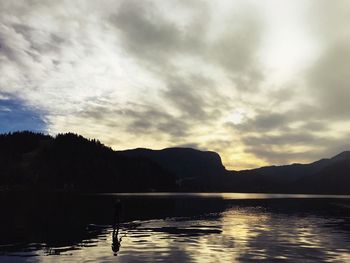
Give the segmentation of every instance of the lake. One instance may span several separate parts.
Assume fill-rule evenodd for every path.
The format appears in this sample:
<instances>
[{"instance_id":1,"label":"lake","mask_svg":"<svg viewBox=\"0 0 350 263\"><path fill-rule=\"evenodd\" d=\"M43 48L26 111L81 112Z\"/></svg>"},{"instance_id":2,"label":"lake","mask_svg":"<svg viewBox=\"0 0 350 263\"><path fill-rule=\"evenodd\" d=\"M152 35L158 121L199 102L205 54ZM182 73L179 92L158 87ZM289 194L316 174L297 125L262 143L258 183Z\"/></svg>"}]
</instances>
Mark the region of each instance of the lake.
<instances>
[{"instance_id":1,"label":"lake","mask_svg":"<svg viewBox=\"0 0 350 263\"><path fill-rule=\"evenodd\" d=\"M350 262L350 196L295 195L273 194L196 193L184 194L165 193L143 194L85 194L63 193L46 194L40 193L8 193L2 192L0 196L1 213L0 222L0 262ZM121 204L120 221L117 237L112 228L115 217L115 202L119 199Z\"/></svg>"}]
</instances>

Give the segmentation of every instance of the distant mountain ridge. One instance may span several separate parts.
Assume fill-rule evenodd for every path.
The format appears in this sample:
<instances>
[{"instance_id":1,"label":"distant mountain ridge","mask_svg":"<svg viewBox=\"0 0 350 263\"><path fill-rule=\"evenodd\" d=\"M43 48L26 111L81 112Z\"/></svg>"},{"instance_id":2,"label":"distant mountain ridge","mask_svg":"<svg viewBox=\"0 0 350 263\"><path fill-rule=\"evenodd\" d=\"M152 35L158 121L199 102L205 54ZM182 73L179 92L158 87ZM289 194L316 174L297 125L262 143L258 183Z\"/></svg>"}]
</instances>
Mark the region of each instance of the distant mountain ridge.
<instances>
[{"instance_id":1,"label":"distant mountain ridge","mask_svg":"<svg viewBox=\"0 0 350 263\"><path fill-rule=\"evenodd\" d=\"M345 168L350 164L350 151L346 151L328 159L323 159L307 164L296 164L277 166L270 166L247 170L240 171L236 174L236 178L233 180L238 188L244 191L271 192L306 193L350 193L350 169ZM329 181L334 182L331 187ZM343 169L339 168L341 164Z\"/></svg>"},{"instance_id":2,"label":"distant mountain ridge","mask_svg":"<svg viewBox=\"0 0 350 263\"><path fill-rule=\"evenodd\" d=\"M72 133L60 134L55 137L29 132L18 132L0 135L0 189L29 189L97 192L120 192L127 191L131 192L146 191L176 191L175 177L153 162L143 158L130 158L116 153L110 148L105 146L96 140L89 140L81 136Z\"/></svg>"},{"instance_id":3,"label":"distant mountain ridge","mask_svg":"<svg viewBox=\"0 0 350 263\"><path fill-rule=\"evenodd\" d=\"M225 176L230 173L225 168L218 153L211 151L202 151L189 148L182 148L177 147L173 148L167 148L160 150L156 150L140 148L116 152L124 156L131 157L145 158L150 160L161 166L172 174L177 178L176 184L184 190L199 189L203 191L211 191L219 188Z\"/></svg>"},{"instance_id":4,"label":"distant mountain ridge","mask_svg":"<svg viewBox=\"0 0 350 263\"><path fill-rule=\"evenodd\" d=\"M176 176L182 187L187 190L193 189L214 190L233 192L255 192L278 193L301 193L350 194L350 169L346 166L350 164L350 151L346 151L328 159L323 159L307 164L296 164L277 166L269 166L249 170L235 171L228 171L223 165L220 157L216 152L194 150L190 148L168 148L161 150L154 150L139 148L130 150L118 151L123 155L131 157L143 157L153 161Z\"/></svg>"},{"instance_id":5,"label":"distant mountain ridge","mask_svg":"<svg viewBox=\"0 0 350 263\"><path fill-rule=\"evenodd\" d=\"M168 148L160 150L155 150L140 148L121 151L115 151L95 140L89 140L75 134L60 134L55 137L29 132L19 132L0 135L0 189L12 189L18 187L36 189L55 189L81 191L106 192L174 191L235 192L294 193L346 194L350 194L350 151L343 152L329 159L324 159L308 164L295 164L279 166L268 166L255 169L239 171L228 171L222 163L221 158L216 152L208 151L201 151L190 148Z\"/></svg>"},{"instance_id":6,"label":"distant mountain ridge","mask_svg":"<svg viewBox=\"0 0 350 263\"><path fill-rule=\"evenodd\" d=\"M308 190L307 187L313 186L313 193L341 193L346 194L350 193L350 151L345 151L329 159L325 159L321 160L324 165L323 168L314 173L313 173L298 180L297 184L302 185L301 190L305 192Z\"/></svg>"},{"instance_id":7,"label":"distant mountain ridge","mask_svg":"<svg viewBox=\"0 0 350 263\"><path fill-rule=\"evenodd\" d=\"M203 151L197 150L190 148L180 148L177 147L173 148L167 148L160 150L156 150L141 148L134 149L116 152L126 156L133 157L144 157L163 165L167 167L171 172L175 173L178 177L183 178L195 177L200 176L209 177L219 173L219 174L227 172L224 166L222 163L220 155L218 153L211 151Z\"/></svg>"},{"instance_id":8,"label":"distant mountain ridge","mask_svg":"<svg viewBox=\"0 0 350 263\"><path fill-rule=\"evenodd\" d=\"M350 151L345 151L337 155L330 159L334 160L332 161L341 160L346 160L350 159Z\"/></svg>"}]
</instances>

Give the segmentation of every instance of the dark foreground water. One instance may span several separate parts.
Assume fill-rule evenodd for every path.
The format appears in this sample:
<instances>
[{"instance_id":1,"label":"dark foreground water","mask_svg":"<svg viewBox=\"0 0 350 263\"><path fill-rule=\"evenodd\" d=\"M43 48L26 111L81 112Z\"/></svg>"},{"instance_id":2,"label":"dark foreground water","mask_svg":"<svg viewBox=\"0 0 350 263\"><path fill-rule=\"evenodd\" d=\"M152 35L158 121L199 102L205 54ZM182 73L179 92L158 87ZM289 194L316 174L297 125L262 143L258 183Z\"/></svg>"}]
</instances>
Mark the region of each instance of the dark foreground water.
<instances>
[{"instance_id":1,"label":"dark foreground water","mask_svg":"<svg viewBox=\"0 0 350 263\"><path fill-rule=\"evenodd\" d=\"M350 197L287 195L240 194L140 194L136 195L126 194L83 195L62 193L57 194L18 194L0 193L1 214L0 219L0 262L181 262L350 262ZM120 199L122 203L122 220L117 238L112 239L113 231L114 204L116 199Z\"/></svg>"}]
</instances>

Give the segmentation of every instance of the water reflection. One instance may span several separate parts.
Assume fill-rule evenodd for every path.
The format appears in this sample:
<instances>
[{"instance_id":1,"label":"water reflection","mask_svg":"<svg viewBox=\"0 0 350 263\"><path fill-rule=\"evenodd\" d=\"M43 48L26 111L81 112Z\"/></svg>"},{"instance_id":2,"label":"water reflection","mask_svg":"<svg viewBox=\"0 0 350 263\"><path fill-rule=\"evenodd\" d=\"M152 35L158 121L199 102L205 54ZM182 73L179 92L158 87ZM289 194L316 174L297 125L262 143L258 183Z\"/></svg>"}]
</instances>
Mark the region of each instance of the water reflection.
<instances>
[{"instance_id":1,"label":"water reflection","mask_svg":"<svg viewBox=\"0 0 350 263\"><path fill-rule=\"evenodd\" d=\"M122 237L118 237L118 229L115 233L115 230L113 230L112 237L112 251L114 252L114 256L118 256L117 255L120 249L122 240Z\"/></svg>"},{"instance_id":2,"label":"water reflection","mask_svg":"<svg viewBox=\"0 0 350 263\"><path fill-rule=\"evenodd\" d=\"M158 196L118 196L121 202L117 203L115 195L92 196L55 196L41 197L26 196L26 207L20 201L16 208L5 204L5 216L1 218L0 261L9 262L89 262L153 262L157 261L174 262L313 262L350 262L350 228L349 199L292 198L288 196L262 199L253 198L235 199L217 195L209 197L192 195ZM43 201L37 204L38 198Z\"/></svg>"},{"instance_id":3,"label":"water reflection","mask_svg":"<svg viewBox=\"0 0 350 263\"><path fill-rule=\"evenodd\" d=\"M112 251L113 251L115 256L116 256L120 249L122 238L123 237L118 237L119 233L121 216L122 210L122 205L120 199L117 199L114 205L114 213L112 239Z\"/></svg>"}]
</instances>

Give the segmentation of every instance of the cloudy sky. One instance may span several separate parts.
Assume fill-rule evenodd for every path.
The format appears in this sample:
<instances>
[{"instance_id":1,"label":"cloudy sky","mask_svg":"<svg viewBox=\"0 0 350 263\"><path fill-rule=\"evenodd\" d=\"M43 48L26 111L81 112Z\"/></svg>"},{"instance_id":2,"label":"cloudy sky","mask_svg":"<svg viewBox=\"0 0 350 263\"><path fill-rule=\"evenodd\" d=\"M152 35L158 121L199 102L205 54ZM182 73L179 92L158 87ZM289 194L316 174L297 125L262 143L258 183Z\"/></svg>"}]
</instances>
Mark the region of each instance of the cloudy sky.
<instances>
[{"instance_id":1,"label":"cloudy sky","mask_svg":"<svg viewBox=\"0 0 350 263\"><path fill-rule=\"evenodd\" d=\"M128 0L22 1L0 0L0 132L28 129L53 134L64 132L75 132L90 138L96 138L115 149L142 147L157 149L176 146L218 151L228 169L244 169L263 165L313 161L350 148L350 30L350 2L346 0L234 0L230 1L190 0Z\"/></svg>"}]
</instances>

